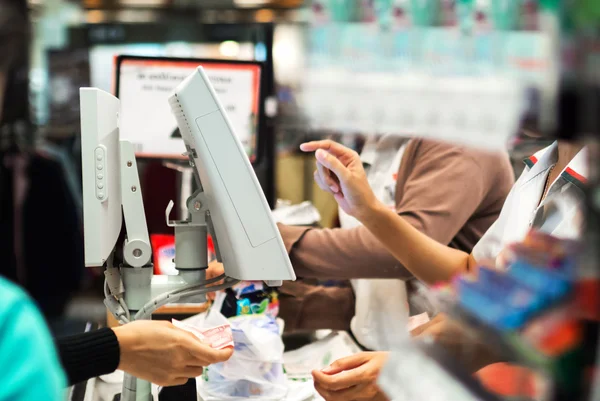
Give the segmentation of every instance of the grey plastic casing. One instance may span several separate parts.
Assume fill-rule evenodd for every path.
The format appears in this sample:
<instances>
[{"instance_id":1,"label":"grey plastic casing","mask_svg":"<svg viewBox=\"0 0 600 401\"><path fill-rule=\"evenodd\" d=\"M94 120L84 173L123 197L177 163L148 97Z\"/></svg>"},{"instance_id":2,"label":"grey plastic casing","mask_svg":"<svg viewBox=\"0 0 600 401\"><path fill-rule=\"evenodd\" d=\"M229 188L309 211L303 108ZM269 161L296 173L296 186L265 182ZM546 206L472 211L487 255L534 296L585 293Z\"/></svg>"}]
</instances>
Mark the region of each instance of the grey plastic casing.
<instances>
[{"instance_id":1,"label":"grey plastic casing","mask_svg":"<svg viewBox=\"0 0 600 401\"><path fill-rule=\"evenodd\" d=\"M296 277L283 242L252 166L203 68L199 67L180 84L168 99L187 148L191 154L204 191L226 275L239 280L256 280L271 281L294 280Z\"/></svg>"},{"instance_id":2,"label":"grey plastic casing","mask_svg":"<svg viewBox=\"0 0 600 401\"><path fill-rule=\"evenodd\" d=\"M120 166L120 144L119 139L118 116L120 109L120 101L114 96L95 88L80 88L82 159L82 182L84 213L85 264L88 268L102 266L114 249L122 226L122 210Z\"/></svg>"}]
</instances>

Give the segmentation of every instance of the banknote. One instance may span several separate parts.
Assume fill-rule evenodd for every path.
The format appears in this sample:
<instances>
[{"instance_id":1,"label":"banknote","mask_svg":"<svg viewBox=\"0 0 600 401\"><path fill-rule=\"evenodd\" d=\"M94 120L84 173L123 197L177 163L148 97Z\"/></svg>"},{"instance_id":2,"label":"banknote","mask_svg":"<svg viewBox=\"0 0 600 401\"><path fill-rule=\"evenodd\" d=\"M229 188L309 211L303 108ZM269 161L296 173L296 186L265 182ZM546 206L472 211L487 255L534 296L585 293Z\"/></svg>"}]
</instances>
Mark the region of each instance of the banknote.
<instances>
[{"instance_id":1,"label":"banknote","mask_svg":"<svg viewBox=\"0 0 600 401\"><path fill-rule=\"evenodd\" d=\"M233 337L230 325L229 324L208 328L199 328L174 319L172 321L173 325L183 330L190 332L195 335L204 343L217 350L234 346Z\"/></svg>"}]
</instances>

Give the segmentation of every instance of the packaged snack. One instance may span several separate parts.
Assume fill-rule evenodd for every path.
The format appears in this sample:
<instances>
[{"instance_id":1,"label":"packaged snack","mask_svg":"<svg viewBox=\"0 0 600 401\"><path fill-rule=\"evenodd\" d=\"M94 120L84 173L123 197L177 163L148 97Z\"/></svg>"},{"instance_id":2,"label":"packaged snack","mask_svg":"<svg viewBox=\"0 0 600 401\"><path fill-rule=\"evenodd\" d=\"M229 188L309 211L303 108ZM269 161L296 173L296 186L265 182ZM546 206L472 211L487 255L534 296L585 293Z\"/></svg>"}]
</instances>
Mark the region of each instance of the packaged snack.
<instances>
[{"instance_id":1,"label":"packaged snack","mask_svg":"<svg viewBox=\"0 0 600 401\"><path fill-rule=\"evenodd\" d=\"M218 295L220 301L215 303L221 313L228 318L245 315L255 315L266 314L275 320L279 311L279 303L278 294L276 290L267 286L262 282L242 282Z\"/></svg>"}]
</instances>

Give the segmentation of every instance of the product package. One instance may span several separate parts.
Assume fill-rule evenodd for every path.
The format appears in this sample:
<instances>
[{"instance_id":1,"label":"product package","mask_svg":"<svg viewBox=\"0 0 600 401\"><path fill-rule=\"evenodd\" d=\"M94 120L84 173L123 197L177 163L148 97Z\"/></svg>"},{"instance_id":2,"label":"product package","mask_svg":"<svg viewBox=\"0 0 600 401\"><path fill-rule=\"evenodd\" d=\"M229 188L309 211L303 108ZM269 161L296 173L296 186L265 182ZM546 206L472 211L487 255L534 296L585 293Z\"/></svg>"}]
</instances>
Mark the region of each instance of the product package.
<instances>
[{"instance_id":1,"label":"product package","mask_svg":"<svg viewBox=\"0 0 600 401\"><path fill-rule=\"evenodd\" d=\"M535 231L530 231L521 243L510 245L500 254L500 269L480 267L476 277L468 275L458 277L454 282L458 295L458 303L476 316L501 330L516 330L521 328L531 319L560 303L569 302L576 279L576 257L579 246L577 242L558 239L549 235Z\"/></svg>"},{"instance_id":2,"label":"product package","mask_svg":"<svg viewBox=\"0 0 600 401\"><path fill-rule=\"evenodd\" d=\"M531 310L529 306L533 297L531 292L516 284L505 294L506 299L499 297L496 291L491 290L476 281L462 279L457 281L459 297L458 300L459 305L482 321L500 330L505 331L515 330L523 326L528 318L531 314Z\"/></svg>"},{"instance_id":3,"label":"product package","mask_svg":"<svg viewBox=\"0 0 600 401\"><path fill-rule=\"evenodd\" d=\"M581 386L582 363L585 353L583 346L586 331L582 321L590 312L581 301L581 288L578 284L582 281L578 260L581 244L575 241L560 239L532 229L520 243L508 246L499 256L499 260L468 274L461 274L454 278L451 285L435 286L434 291L450 305L450 318L457 321L474 323L478 334L489 335L492 328L495 338L503 343L501 348L513 358L523 361L529 366L534 366L546 380L559 384L562 389L570 394L577 394Z\"/></svg>"},{"instance_id":4,"label":"product package","mask_svg":"<svg viewBox=\"0 0 600 401\"><path fill-rule=\"evenodd\" d=\"M264 314L274 319L278 316L279 308L279 303L278 294L276 290L267 286L262 282L253 282L243 281L230 288L218 293L213 304L213 308L215 308L227 318L246 315L259 315Z\"/></svg>"},{"instance_id":5,"label":"product package","mask_svg":"<svg viewBox=\"0 0 600 401\"><path fill-rule=\"evenodd\" d=\"M164 234L153 234L150 236L153 252L154 274L163 275L176 275L177 271L175 268L174 257L175 259L175 240L174 235Z\"/></svg>"}]
</instances>

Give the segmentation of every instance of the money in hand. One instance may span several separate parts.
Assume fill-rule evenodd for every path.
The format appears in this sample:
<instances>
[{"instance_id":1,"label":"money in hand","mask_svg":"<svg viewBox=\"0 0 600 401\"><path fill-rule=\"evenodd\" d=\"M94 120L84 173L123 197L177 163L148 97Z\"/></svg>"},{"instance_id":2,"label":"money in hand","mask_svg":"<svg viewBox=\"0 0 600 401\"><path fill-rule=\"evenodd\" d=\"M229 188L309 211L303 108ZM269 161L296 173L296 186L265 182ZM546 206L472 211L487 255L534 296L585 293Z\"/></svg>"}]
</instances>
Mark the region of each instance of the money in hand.
<instances>
[{"instance_id":1,"label":"money in hand","mask_svg":"<svg viewBox=\"0 0 600 401\"><path fill-rule=\"evenodd\" d=\"M212 328L204 329L200 329L193 326L174 319L172 321L174 326L192 333L198 337L202 342L210 346L211 348L219 350L228 347L233 347L234 345L232 332L229 324L217 326Z\"/></svg>"}]
</instances>

